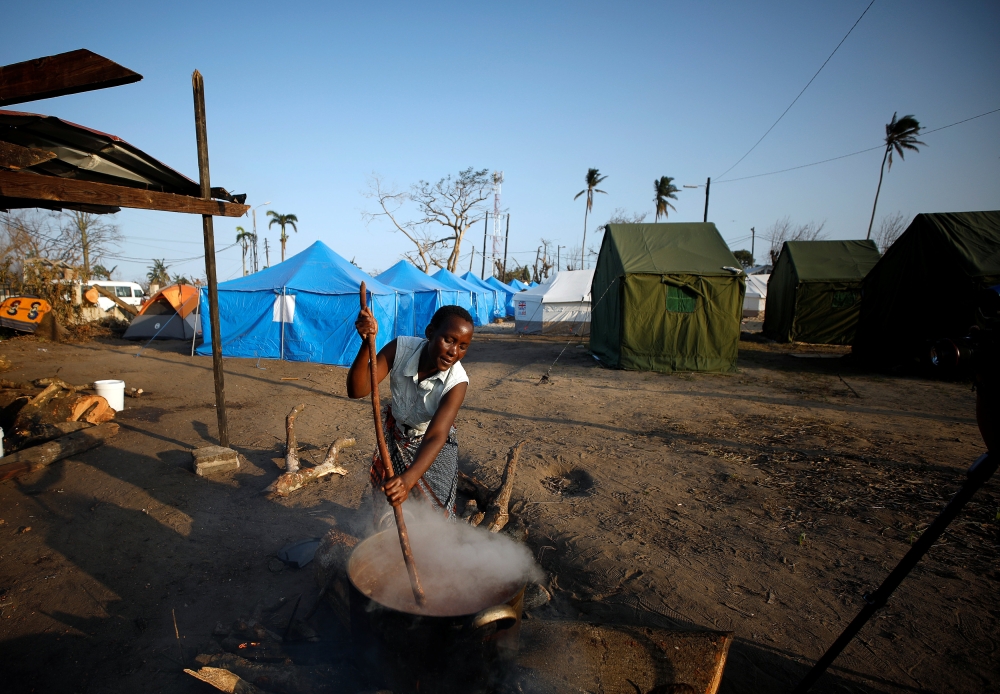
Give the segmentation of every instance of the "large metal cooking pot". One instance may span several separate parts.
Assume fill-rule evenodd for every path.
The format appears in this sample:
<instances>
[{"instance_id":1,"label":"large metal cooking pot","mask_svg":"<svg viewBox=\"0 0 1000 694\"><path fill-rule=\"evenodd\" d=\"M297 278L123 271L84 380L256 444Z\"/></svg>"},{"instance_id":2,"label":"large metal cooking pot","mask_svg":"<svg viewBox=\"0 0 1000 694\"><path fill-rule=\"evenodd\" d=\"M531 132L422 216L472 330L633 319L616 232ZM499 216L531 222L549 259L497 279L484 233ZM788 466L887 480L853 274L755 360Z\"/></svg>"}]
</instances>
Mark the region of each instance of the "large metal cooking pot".
<instances>
[{"instance_id":1,"label":"large metal cooking pot","mask_svg":"<svg viewBox=\"0 0 1000 694\"><path fill-rule=\"evenodd\" d=\"M379 684L397 692L473 692L488 688L503 663L514 658L517 652L525 584L511 585L487 600L478 611L468 614L442 616L404 611L383 604L370 597L370 586L380 578L379 572L385 571L385 555L400 552L397 532L393 528L371 536L356 546L348 562L347 571L350 582L350 610L352 635L369 674L380 680Z\"/></svg>"}]
</instances>

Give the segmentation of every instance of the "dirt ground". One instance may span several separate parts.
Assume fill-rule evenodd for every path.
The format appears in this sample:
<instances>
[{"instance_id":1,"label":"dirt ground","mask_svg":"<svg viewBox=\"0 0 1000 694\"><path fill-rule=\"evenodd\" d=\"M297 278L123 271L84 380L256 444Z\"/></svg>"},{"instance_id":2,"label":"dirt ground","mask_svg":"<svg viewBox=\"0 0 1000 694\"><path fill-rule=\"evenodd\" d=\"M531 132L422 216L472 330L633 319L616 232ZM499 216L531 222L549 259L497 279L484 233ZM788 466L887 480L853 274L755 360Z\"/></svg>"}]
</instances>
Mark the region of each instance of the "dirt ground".
<instances>
[{"instance_id":1,"label":"dirt ground","mask_svg":"<svg viewBox=\"0 0 1000 694\"><path fill-rule=\"evenodd\" d=\"M462 468L496 485L508 446L526 439L512 506L530 525L528 542L546 573L554 599L529 616L735 631L722 692L787 692L861 608L863 593L876 587L962 482L966 468L984 449L975 424L969 385L862 372L840 357L847 349L773 345L748 336L741 344L739 373L725 375L641 373L605 370L575 341L478 335L464 363L473 382L458 421ZM269 605L275 623L289 619L292 603L316 599L311 567L285 570L273 555L288 542L322 535L331 525L359 534L370 520L367 469L374 443L369 403L346 398L344 369L313 364L227 359L225 363L231 442L243 458L240 471L204 479L191 474L190 449L218 441L210 358L190 358L180 342L157 343L136 356L140 345L109 339L62 345L18 337L0 345L15 367L5 377L20 380L53 375L74 383L114 377L149 392L117 416L122 432L109 444L0 486L0 655L4 692L207 692L211 689L181 672L217 627ZM1000 480L992 480L821 681L816 692L983 692L1000 690ZM359 444L341 457L350 474L314 484L276 502L260 493L277 475L284 442L283 416L297 403L307 403L297 423L305 461L318 460L336 436L356 436ZM326 629L322 608L317 614L323 636L302 658L336 665L344 650L344 635ZM359 692L358 678L342 673L330 691Z\"/></svg>"}]
</instances>

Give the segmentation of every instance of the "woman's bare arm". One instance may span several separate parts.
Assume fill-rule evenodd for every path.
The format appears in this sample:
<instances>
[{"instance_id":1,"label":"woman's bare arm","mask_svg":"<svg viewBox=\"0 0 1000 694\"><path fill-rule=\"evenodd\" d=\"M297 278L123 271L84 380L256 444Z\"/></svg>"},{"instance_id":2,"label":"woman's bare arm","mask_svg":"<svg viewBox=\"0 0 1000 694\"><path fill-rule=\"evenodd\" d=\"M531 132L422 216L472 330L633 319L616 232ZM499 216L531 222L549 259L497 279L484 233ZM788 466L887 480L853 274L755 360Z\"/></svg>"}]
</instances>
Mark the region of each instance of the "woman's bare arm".
<instances>
[{"instance_id":1,"label":"woman's bare arm","mask_svg":"<svg viewBox=\"0 0 1000 694\"><path fill-rule=\"evenodd\" d=\"M355 325L362 340L361 347L348 372L347 379L347 392L349 398L356 399L370 395L371 389L367 335L377 333L378 326L369 308L361 311ZM379 383L385 378L393 366L396 352L396 340L392 340L377 353L377 379Z\"/></svg>"},{"instance_id":2,"label":"woman's bare arm","mask_svg":"<svg viewBox=\"0 0 1000 694\"><path fill-rule=\"evenodd\" d=\"M456 385L442 397L438 408L426 430L421 444L409 469L401 475L391 478L383 487L390 504L402 503L407 498L409 491L419 480L439 455L445 444L467 391L467 383L461 383Z\"/></svg>"}]
</instances>

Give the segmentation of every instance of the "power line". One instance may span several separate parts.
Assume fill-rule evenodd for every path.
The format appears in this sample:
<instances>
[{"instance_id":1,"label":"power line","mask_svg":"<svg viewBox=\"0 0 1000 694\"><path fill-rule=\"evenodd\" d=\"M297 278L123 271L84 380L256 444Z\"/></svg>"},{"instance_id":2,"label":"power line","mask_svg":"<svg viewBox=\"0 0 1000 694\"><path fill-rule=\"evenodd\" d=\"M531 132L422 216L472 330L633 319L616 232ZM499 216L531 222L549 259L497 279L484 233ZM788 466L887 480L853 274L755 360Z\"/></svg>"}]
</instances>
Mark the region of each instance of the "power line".
<instances>
[{"instance_id":1,"label":"power line","mask_svg":"<svg viewBox=\"0 0 1000 694\"><path fill-rule=\"evenodd\" d=\"M782 119L808 88L843 44L876 0L871 0L870 4L865 9L847 33L805 86L778 118L753 146L734 164L721 175L717 177L717 181L727 174L747 157L767 136Z\"/></svg>"},{"instance_id":2,"label":"power line","mask_svg":"<svg viewBox=\"0 0 1000 694\"><path fill-rule=\"evenodd\" d=\"M881 144L876 146L832 158L779 170L732 179L717 182L720 183L727 183L773 175L786 172L814 166L825 163L842 159L877 150L883 150L886 144ZM920 136L936 132L961 124L995 113L1000 112L1000 108L993 110L940 127L929 130L921 131Z\"/></svg>"}]
</instances>

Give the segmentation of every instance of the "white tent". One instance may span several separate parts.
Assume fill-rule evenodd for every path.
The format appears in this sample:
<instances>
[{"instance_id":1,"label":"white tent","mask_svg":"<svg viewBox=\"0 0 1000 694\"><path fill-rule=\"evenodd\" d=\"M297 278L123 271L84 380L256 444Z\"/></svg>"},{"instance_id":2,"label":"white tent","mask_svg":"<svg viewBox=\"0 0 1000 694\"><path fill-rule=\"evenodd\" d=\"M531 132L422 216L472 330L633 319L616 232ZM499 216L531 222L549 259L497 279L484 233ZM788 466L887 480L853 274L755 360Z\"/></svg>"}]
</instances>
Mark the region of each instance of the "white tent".
<instances>
[{"instance_id":1,"label":"white tent","mask_svg":"<svg viewBox=\"0 0 1000 694\"><path fill-rule=\"evenodd\" d=\"M746 277L746 292L743 305L742 317L756 317L764 310L766 301L767 291L767 284L770 274L748 274Z\"/></svg>"},{"instance_id":2,"label":"white tent","mask_svg":"<svg viewBox=\"0 0 1000 694\"><path fill-rule=\"evenodd\" d=\"M543 283L514 295L516 333L524 334L588 335L590 331L591 309L591 286L595 270L558 271Z\"/></svg>"}]
</instances>

